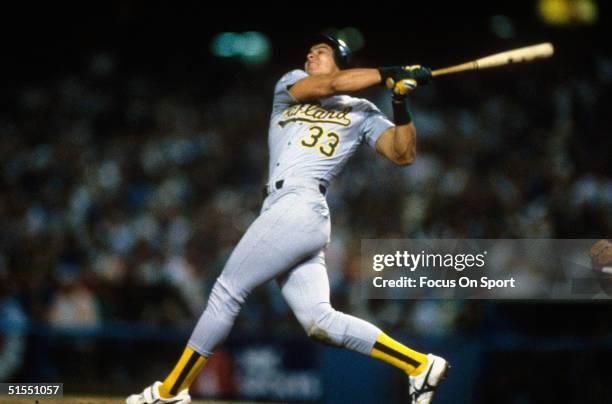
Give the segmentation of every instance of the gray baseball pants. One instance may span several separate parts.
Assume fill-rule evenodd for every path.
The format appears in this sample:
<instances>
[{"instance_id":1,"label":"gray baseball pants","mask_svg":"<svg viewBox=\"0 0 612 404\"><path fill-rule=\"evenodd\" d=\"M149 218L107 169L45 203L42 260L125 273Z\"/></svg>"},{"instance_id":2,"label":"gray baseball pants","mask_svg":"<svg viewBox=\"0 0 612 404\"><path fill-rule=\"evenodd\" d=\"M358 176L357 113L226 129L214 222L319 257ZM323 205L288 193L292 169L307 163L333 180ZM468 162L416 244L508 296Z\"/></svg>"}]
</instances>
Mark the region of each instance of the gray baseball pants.
<instances>
[{"instance_id":1,"label":"gray baseball pants","mask_svg":"<svg viewBox=\"0 0 612 404\"><path fill-rule=\"evenodd\" d=\"M260 216L254 221L233 251L211 292L206 309L201 316L187 344L197 352L207 357L211 356L214 351L227 337L247 297L253 289L272 279L277 279L283 296L309 336L322 342L351 349L368 355L382 331L368 322L337 311L331 307L329 282L325 265L323 251L330 239L330 222L328 206L316 180L294 179L285 179L283 187L277 190L269 188L270 193L264 202Z\"/></svg>"}]
</instances>

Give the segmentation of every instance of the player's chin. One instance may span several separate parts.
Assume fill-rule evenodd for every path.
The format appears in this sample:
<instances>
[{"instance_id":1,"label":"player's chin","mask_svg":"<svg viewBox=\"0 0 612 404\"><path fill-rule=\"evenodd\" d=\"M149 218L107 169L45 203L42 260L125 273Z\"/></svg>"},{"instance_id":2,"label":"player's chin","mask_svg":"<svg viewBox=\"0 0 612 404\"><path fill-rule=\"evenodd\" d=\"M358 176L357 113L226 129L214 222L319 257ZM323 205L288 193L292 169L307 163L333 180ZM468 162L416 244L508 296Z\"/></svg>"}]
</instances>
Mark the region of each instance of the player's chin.
<instances>
[{"instance_id":1,"label":"player's chin","mask_svg":"<svg viewBox=\"0 0 612 404\"><path fill-rule=\"evenodd\" d=\"M315 67L313 68L311 67L306 70L306 72L307 74L312 75L321 75L328 74L329 72L319 67Z\"/></svg>"}]
</instances>

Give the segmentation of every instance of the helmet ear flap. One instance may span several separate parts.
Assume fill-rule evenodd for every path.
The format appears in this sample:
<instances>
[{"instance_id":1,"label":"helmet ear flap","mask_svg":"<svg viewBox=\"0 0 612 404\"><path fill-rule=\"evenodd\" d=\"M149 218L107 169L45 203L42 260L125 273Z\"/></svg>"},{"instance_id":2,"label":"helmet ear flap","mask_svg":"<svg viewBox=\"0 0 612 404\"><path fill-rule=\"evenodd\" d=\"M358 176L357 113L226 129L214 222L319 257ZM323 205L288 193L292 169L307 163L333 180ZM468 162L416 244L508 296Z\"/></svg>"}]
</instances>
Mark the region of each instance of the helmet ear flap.
<instances>
[{"instance_id":1,"label":"helmet ear flap","mask_svg":"<svg viewBox=\"0 0 612 404\"><path fill-rule=\"evenodd\" d=\"M343 41L337 38L338 46L334 51L334 56L336 60L338 67L342 69L350 67L352 63L352 53L350 49L347 44Z\"/></svg>"}]
</instances>

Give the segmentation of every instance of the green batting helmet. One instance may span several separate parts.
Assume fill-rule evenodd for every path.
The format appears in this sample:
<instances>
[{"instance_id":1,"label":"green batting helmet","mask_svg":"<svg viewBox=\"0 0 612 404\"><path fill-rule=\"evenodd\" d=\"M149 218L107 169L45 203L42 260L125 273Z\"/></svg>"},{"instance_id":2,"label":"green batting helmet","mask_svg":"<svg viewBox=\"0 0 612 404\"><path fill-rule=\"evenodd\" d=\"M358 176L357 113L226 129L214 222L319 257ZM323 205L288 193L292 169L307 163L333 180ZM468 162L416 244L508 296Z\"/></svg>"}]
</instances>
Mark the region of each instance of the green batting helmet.
<instances>
[{"instance_id":1,"label":"green batting helmet","mask_svg":"<svg viewBox=\"0 0 612 404\"><path fill-rule=\"evenodd\" d=\"M352 63L352 52L346 43L342 40L326 34L319 34L314 36L310 42L310 44L324 43L330 46L333 50L333 54L336 65L341 69L344 69L350 67Z\"/></svg>"}]
</instances>

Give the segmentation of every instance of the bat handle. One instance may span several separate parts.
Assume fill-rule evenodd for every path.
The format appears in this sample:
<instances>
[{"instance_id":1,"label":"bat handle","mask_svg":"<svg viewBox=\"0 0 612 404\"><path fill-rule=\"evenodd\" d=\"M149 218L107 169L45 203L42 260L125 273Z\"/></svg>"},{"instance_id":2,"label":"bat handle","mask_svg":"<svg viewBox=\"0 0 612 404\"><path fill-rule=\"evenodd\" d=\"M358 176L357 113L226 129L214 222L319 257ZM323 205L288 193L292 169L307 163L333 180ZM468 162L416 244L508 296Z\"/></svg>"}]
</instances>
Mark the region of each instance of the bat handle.
<instances>
[{"instance_id":1,"label":"bat handle","mask_svg":"<svg viewBox=\"0 0 612 404\"><path fill-rule=\"evenodd\" d=\"M478 70L478 63L475 61L471 61L465 63L445 68L438 69L432 71L432 76L434 77L449 74L457 73L470 70Z\"/></svg>"}]
</instances>

